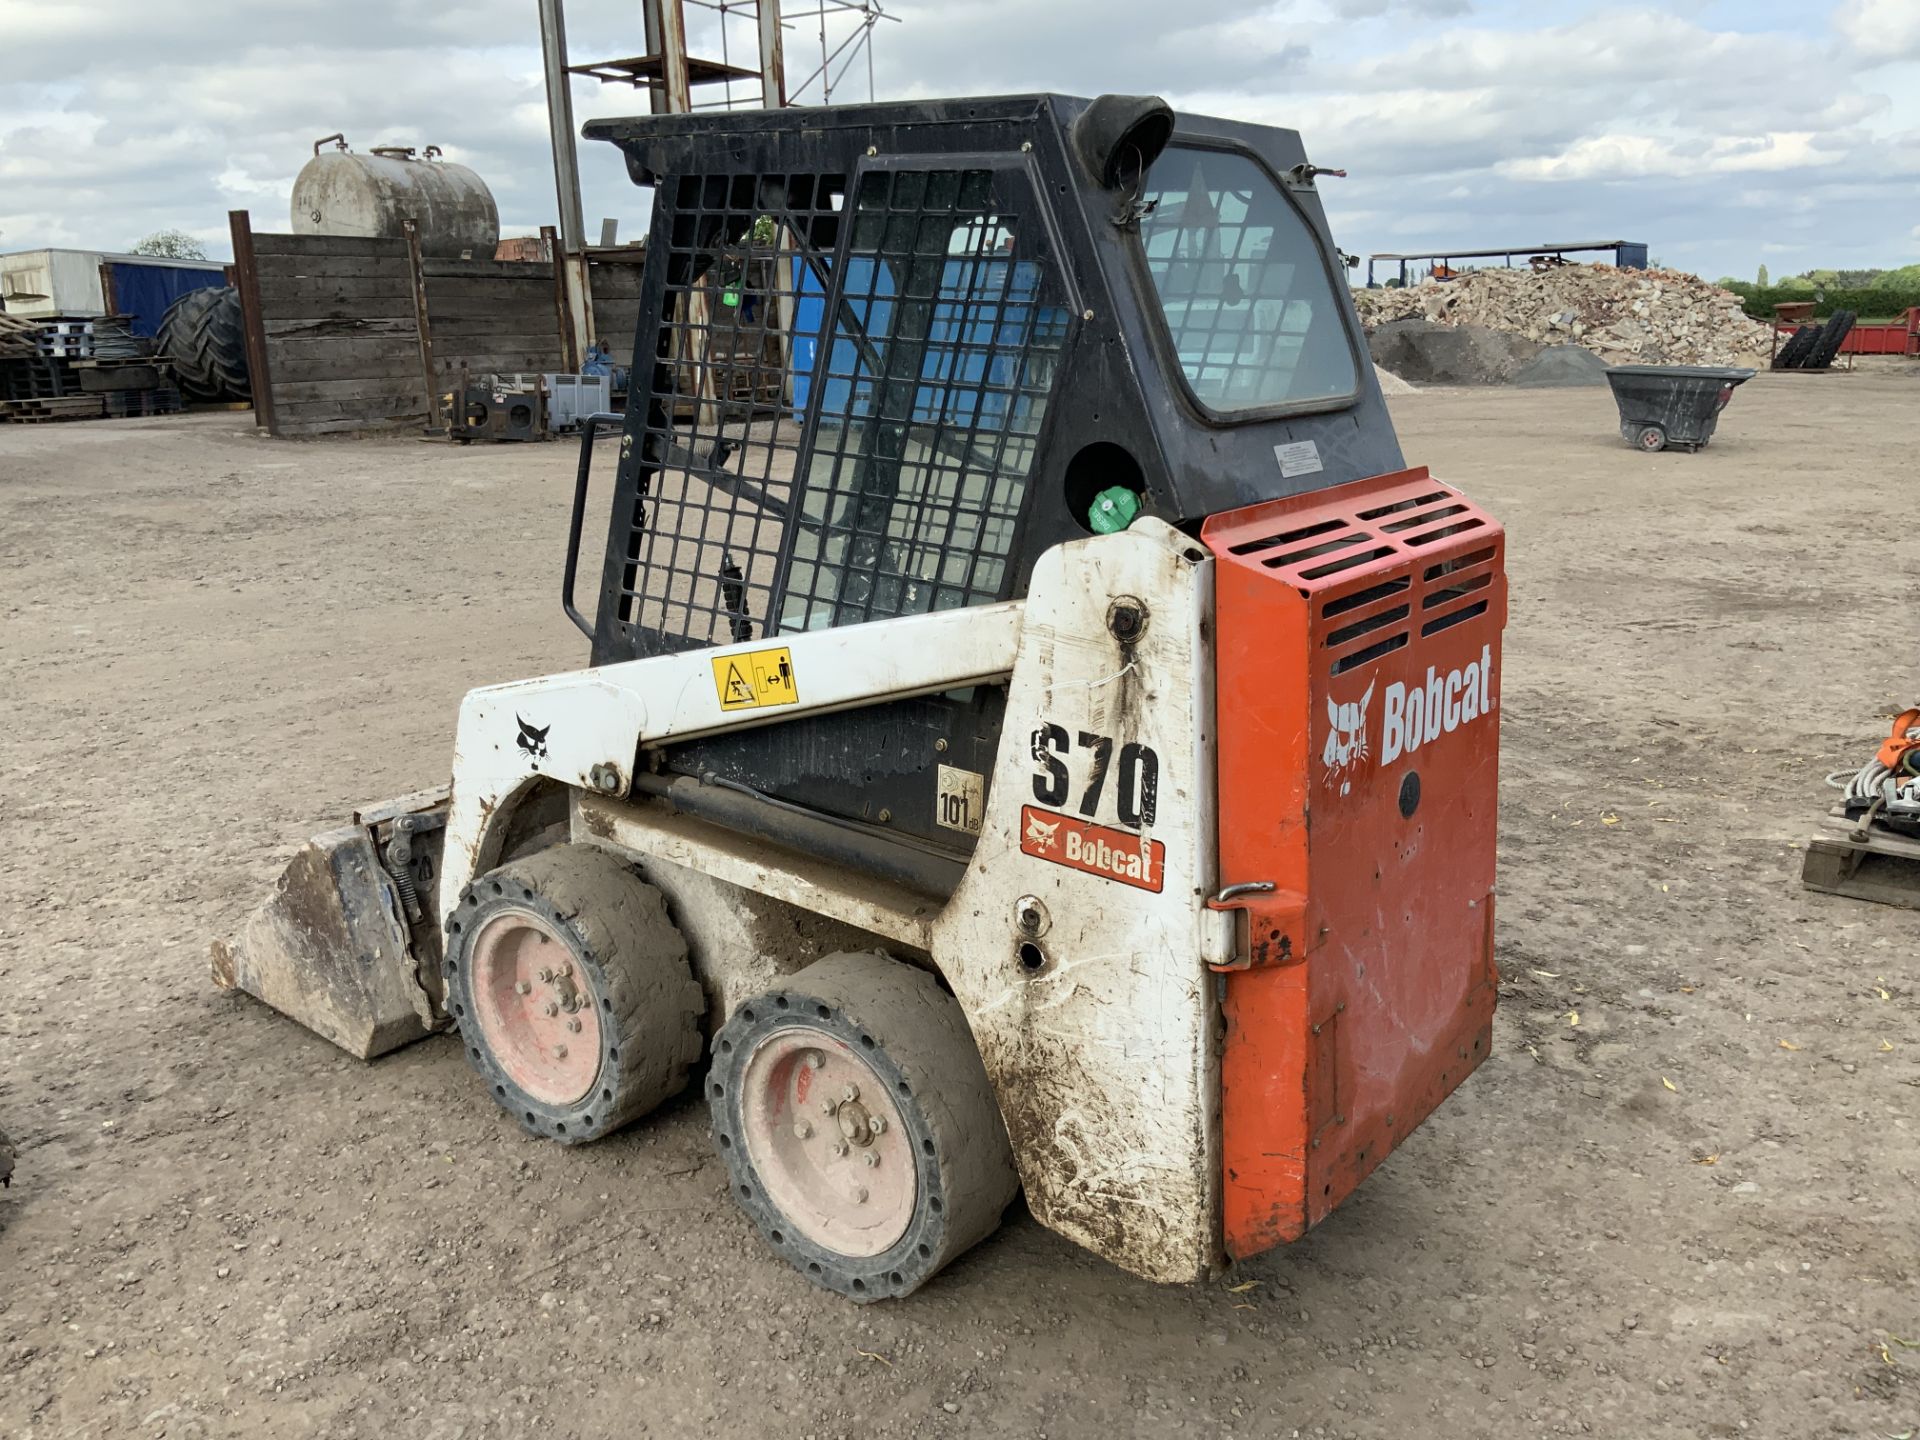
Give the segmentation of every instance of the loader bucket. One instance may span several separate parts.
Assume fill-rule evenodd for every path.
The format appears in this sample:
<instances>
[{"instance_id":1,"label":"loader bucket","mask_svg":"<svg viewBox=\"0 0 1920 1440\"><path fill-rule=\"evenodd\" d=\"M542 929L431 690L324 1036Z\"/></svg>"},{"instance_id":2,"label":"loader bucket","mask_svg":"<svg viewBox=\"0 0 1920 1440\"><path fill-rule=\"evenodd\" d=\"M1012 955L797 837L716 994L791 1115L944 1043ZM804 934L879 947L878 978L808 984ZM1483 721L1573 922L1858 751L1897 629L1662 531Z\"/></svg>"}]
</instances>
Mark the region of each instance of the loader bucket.
<instances>
[{"instance_id":1,"label":"loader bucket","mask_svg":"<svg viewBox=\"0 0 1920 1440\"><path fill-rule=\"evenodd\" d=\"M361 1059L370 1059L421 1038L445 1025L436 886L448 798L445 788L358 811L349 825L314 836L290 861L269 898L250 917L237 945L215 940L210 956L213 979L222 988L243 990Z\"/></svg>"}]
</instances>

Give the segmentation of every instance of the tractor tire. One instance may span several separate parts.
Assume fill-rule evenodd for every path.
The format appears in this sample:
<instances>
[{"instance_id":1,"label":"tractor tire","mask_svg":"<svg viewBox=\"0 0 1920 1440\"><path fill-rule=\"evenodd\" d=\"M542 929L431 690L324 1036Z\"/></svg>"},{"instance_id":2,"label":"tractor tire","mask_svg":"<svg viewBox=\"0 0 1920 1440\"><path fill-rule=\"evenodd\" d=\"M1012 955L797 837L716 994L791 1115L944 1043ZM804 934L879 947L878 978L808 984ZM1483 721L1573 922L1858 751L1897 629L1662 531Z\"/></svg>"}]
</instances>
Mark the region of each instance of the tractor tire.
<instances>
[{"instance_id":1,"label":"tractor tire","mask_svg":"<svg viewBox=\"0 0 1920 1440\"><path fill-rule=\"evenodd\" d=\"M1800 325L1783 347L1776 353L1772 365L1773 369L1787 369L1800 368L1803 361L1818 339L1822 325Z\"/></svg>"},{"instance_id":2,"label":"tractor tire","mask_svg":"<svg viewBox=\"0 0 1920 1440\"><path fill-rule=\"evenodd\" d=\"M239 293L231 287L206 287L187 292L165 312L157 332L157 351L171 362L178 388L186 399L211 403L250 401L251 390Z\"/></svg>"},{"instance_id":3,"label":"tractor tire","mask_svg":"<svg viewBox=\"0 0 1920 1440\"><path fill-rule=\"evenodd\" d=\"M564 843L503 865L474 881L449 919L444 969L448 1005L471 1063L485 1079L496 1101L531 1133L575 1145L611 1134L682 1090L703 1049L704 993L692 977L685 940L669 916L662 896L618 857L589 847Z\"/></svg>"},{"instance_id":4,"label":"tractor tire","mask_svg":"<svg viewBox=\"0 0 1920 1440\"><path fill-rule=\"evenodd\" d=\"M1853 327L1857 317L1855 311L1837 311L1821 328L1817 340L1802 363L1802 369L1826 369L1830 367L1846 337Z\"/></svg>"},{"instance_id":5,"label":"tractor tire","mask_svg":"<svg viewBox=\"0 0 1920 1440\"><path fill-rule=\"evenodd\" d=\"M993 1230L1020 1186L997 1102L961 1007L930 974L879 953L829 955L789 978L786 984L740 1005L715 1037L707 1088L715 1143L728 1169L732 1196L778 1254L815 1283L860 1303L908 1295Z\"/></svg>"}]
</instances>

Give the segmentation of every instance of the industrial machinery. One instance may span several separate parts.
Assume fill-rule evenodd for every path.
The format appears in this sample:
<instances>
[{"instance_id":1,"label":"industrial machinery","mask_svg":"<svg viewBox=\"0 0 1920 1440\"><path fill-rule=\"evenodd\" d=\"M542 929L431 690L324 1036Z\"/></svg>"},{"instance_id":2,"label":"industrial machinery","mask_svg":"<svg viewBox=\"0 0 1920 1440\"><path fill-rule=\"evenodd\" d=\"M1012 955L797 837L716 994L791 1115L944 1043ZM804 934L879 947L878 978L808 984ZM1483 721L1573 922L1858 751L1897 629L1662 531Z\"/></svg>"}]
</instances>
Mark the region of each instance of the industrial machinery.
<instances>
[{"instance_id":1,"label":"industrial machinery","mask_svg":"<svg viewBox=\"0 0 1920 1440\"><path fill-rule=\"evenodd\" d=\"M1894 716L1887 736L1864 766L1832 772L1826 781L1844 795L1826 819L1824 830L1806 844L1802 883L1814 890L1920 910L1920 707L1907 708Z\"/></svg>"},{"instance_id":2,"label":"industrial machinery","mask_svg":"<svg viewBox=\"0 0 1920 1440\"><path fill-rule=\"evenodd\" d=\"M352 153L343 135L334 134L315 141L313 156L295 177L291 198L291 225L294 234L399 238L404 220L415 219L422 253L453 258L493 259L499 238L498 209L488 186L473 169L441 159L440 147L429 144L422 157L413 147L376 146L366 155Z\"/></svg>"},{"instance_id":3,"label":"industrial machinery","mask_svg":"<svg viewBox=\"0 0 1920 1440\"><path fill-rule=\"evenodd\" d=\"M456 442L491 441L540 441L549 437L548 394L541 376L495 375L469 377L463 373L455 389L442 396L442 409L448 417L448 437Z\"/></svg>"},{"instance_id":4,"label":"industrial machinery","mask_svg":"<svg viewBox=\"0 0 1920 1440\"><path fill-rule=\"evenodd\" d=\"M586 422L561 601L592 646L587 667L470 692L460 708L450 788L372 808L309 844L214 972L364 1056L452 1025L486 1092L524 1129L570 1145L610 1134L699 1077L730 1191L776 1252L809 1278L857 1301L907 1295L993 1228L1019 1187L1038 1221L1144 1278L1180 1283L1299 1236L1328 1213L1487 1056L1496 989L1492 934L1504 532L1457 487L1405 462L1378 390L1298 134L1183 115L1152 98L1033 96L595 121L654 205L632 377L591 615L574 603L598 416ZM730 407L698 373L745 318L699 299L718 255L762 244L777 261L784 409Z\"/></svg>"}]
</instances>

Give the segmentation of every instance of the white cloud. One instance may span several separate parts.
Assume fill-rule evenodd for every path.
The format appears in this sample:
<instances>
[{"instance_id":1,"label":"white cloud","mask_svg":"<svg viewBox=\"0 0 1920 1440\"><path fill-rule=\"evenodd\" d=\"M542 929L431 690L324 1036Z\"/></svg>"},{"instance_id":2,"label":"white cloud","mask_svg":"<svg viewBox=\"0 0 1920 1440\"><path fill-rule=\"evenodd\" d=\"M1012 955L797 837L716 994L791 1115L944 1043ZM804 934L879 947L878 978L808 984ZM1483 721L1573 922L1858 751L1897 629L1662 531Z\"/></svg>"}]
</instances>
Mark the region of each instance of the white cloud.
<instances>
[{"instance_id":1,"label":"white cloud","mask_svg":"<svg viewBox=\"0 0 1920 1440\"><path fill-rule=\"evenodd\" d=\"M1835 28L1854 47L1863 63L1872 64L1903 59L1920 59L1920 4L1913 0L1846 0L1837 7L1833 17Z\"/></svg>"},{"instance_id":2,"label":"white cloud","mask_svg":"<svg viewBox=\"0 0 1920 1440\"><path fill-rule=\"evenodd\" d=\"M1748 138L1723 138L1702 143L1684 143L1645 135L1613 134L1585 137L1553 154L1499 162L1494 170L1506 178L1527 181L1628 180L1653 176L1690 177L1758 171L1781 171L1835 164L1844 158L1843 153L1822 150L1817 137L1809 132L1783 132Z\"/></svg>"},{"instance_id":3,"label":"white cloud","mask_svg":"<svg viewBox=\"0 0 1920 1440\"><path fill-rule=\"evenodd\" d=\"M1346 249L1533 242L1584 231L1648 240L1663 259L1714 274L1750 272L1765 242L1782 246L1773 267L1911 263L1920 179L1920 63L1880 63L1919 50L1920 0L1815 0L1782 34L1716 28L1708 4L1628 8L1597 0L1223 0L944 0L888 0L904 23L881 26L874 60L882 97L1046 90L1161 92L1183 108L1298 128L1315 160L1353 171L1322 193ZM284 227L290 184L317 136L344 129L356 145L438 143L489 180L510 234L552 221L554 205L533 7L524 0L444 0L434 7L355 0L47 0L10 6L0 76L0 251L54 244L116 249L157 228L182 227L225 254L226 210L249 207L259 228ZM575 59L637 53L637 8L627 0L569 0ZM588 225L614 215L631 236L646 208L610 147L581 143ZM578 83L576 118L643 111L639 92ZM813 43L789 35L789 77L803 75ZM841 98L865 97L863 64ZM689 24L709 25L711 12L689 7Z\"/></svg>"}]
</instances>

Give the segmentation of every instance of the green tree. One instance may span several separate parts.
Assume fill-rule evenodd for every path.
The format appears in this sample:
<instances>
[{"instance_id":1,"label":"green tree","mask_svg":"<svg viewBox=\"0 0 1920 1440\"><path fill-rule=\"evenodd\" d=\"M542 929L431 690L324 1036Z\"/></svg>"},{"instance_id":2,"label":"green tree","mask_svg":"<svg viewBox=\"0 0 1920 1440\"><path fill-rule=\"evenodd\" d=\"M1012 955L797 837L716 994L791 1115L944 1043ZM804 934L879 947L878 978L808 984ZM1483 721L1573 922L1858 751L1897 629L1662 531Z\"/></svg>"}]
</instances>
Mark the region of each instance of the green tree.
<instances>
[{"instance_id":1,"label":"green tree","mask_svg":"<svg viewBox=\"0 0 1920 1440\"><path fill-rule=\"evenodd\" d=\"M1873 282L1873 288L1880 289L1916 291L1920 289L1920 263L1884 271L1877 276Z\"/></svg>"},{"instance_id":2,"label":"green tree","mask_svg":"<svg viewBox=\"0 0 1920 1440\"><path fill-rule=\"evenodd\" d=\"M176 229L164 229L145 236L131 247L131 254L168 258L203 260L207 258L204 248L191 235Z\"/></svg>"},{"instance_id":3,"label":"green tree","mask_svg":"<svg viewBox=\"0 0 1920 1440\"><path fill-rule=\"evenodd\" d=\"M1759 289L1766 289L1769 285L1769 278L1767 266L1763 263L1758 268L1756 284Z\"/></svg>"}]
</instances>

